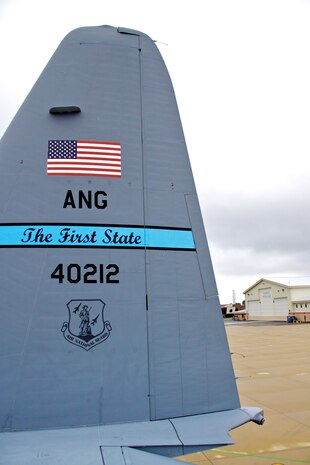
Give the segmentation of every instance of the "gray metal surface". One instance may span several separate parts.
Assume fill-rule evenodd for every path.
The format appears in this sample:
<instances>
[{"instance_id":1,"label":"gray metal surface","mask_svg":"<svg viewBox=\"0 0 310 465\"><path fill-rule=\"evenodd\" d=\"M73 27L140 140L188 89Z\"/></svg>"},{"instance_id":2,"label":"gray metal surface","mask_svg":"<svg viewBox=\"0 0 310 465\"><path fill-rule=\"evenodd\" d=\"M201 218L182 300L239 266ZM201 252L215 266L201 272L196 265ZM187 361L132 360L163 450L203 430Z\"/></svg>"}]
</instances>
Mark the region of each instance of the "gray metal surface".
<instances>
[{"instance_id":1,"label":"gray metal surface","mask_svg":"<svg viewBox=\"0 0 310 465\"><path fill-rule=\"evenodd\" d=\"M127 436L136 430L123 424L147 421L151 429L142 424L140 447L171 447L176 454L180 448L209 444L208 430L187 442L186 431L193 427L189 419L182 431L183 443L167 443L166 428L174 435L172 424L149 421L238 409L240 405L220 309L212 266L181 124L171 82L163 61L153 41L143 33L126 29L101 26L74 30L61 43L3 137L0 146L0 293L1 297L0 380L0 439L12 454L12 437L23 447L26 436L7 436L9 431L79 427L117 424L117 431L126 433L122 446L132 445ZM63 155L72 141L110 142L121 145L121 176L112 177L111 172L47 175L47 162L52 165L49 140ZM227 438L228 427L219 421L210 437L217 444ZM80 430L75 428L72 433L65 430L78 451ZM97 463L99 446L106 444L100 440L88 463ZM27 449L33 459L32 449L38 437L33 433ZM61 452L54 445L56 463L62 463ZM93 429L83 441L95 442ZM77 460L73 452L74 463L84 463L81 454ZM43 437L53 442L58 433ZM70 113L72 106L82 111Z\"/></svg>"},{"instance_id":2,"label":"gray metal surface","mask_svg":"<svg viewBox=\"0 0 310 465\"><path fill-rule=\"evenodd\" d=\"M156 455L145 463L161 463L161 458L157 455L175 456L234 443L227 431L261 416L261 410L253 408L246 408L175 419L141 422L118 425L110 425L39 431L9 432L0 434L0 465L16 465L16 463L24 465L61 465L67 463L77 463L78 465L101 464L100 450L105 464L114 459L116 465L120 459L124 448L132 448L151 453ZM142 457L150 457L143 454L136 454ZM133 464L137 463L133 460Z\"/></svg>"}]
</instances>

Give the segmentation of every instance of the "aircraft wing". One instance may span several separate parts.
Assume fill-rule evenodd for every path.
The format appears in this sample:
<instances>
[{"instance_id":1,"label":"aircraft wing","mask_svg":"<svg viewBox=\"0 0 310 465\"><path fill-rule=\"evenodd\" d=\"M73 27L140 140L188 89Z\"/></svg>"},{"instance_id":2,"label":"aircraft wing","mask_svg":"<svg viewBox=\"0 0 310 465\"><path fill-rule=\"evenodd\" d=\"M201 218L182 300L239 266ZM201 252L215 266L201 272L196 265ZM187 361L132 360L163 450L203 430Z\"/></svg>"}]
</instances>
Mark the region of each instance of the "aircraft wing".
<instances>
[{"instance_id":1,"label":"aircraft wing","mask_svg":"<svg viewBox=\"0 0 310 465\"><path fill-rule=\"evenodd\" d=\"M140 422L128 424L95 426L53 430L4 433L0 435L0 465L64 465L71 462L77 465L166 465L172 464L176 461L166 457L184 455L211 448L218 447L235 443L227 432L250 421L261 423L263 418L262 410L255 408L242 408L231 411L214 413L149 422Z\"/></svg>"}]
</instances>

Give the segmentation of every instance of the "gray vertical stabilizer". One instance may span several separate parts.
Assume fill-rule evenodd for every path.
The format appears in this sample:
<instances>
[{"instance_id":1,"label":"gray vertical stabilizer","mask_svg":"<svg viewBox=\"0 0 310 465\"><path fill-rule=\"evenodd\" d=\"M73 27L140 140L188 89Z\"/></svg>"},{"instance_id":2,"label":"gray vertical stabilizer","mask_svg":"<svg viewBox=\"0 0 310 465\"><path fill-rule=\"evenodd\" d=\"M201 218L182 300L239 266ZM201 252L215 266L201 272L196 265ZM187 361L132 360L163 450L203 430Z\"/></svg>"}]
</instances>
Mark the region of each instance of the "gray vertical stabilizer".
<instances>
[{"instance_id":1,"label":"gray vertical stabilizer","mask_svg":"<svg viewBox=\"0 0 310 465\"><path fill-rule=\"evenodd\" d=\"M143 33L126 29L101 26L73 30L61 43L1 140L0 151L0 258L1 333L0 342L0 429L4 431L99 425L163 419L236 409L240 406L204 228L174 93L166 67L154 42Z\"/></svg>"}]
</instances>

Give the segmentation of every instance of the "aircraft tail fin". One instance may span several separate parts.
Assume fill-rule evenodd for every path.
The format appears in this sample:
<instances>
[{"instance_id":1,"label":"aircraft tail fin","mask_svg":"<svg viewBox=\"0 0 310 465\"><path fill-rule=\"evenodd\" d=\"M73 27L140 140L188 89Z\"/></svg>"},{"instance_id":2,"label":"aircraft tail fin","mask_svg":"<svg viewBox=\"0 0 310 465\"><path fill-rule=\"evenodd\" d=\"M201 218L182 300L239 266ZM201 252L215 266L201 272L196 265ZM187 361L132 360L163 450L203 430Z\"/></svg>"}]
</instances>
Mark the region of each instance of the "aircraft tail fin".
<instances>
[{"instance_id":1,"label":"aircraft tail fin","mask_svg":"<svg viewBox=\"0 0 310 465\"><path fill-rule=\"evenodd\" d=\"M166 67L154 42L145 34L123 28L102 26L76 29L70 33L59 46L3 137L0 147L0 193L1 197L0 252L1 259L0 282L2 335L0 339L1 365L1 389L0 427L3 431L39 429L156 420L237 409L240 405L206 237L175 97Z\"/></svg>"}]
</instances>

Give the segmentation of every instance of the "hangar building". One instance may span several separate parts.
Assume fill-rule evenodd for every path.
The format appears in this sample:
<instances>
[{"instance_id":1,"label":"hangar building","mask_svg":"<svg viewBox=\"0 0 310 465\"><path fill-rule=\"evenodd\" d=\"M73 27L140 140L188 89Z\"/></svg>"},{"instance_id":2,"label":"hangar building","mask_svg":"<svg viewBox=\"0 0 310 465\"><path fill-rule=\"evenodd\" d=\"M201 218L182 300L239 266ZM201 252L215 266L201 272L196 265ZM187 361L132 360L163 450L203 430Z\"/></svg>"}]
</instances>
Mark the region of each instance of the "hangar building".
<instances>
[{"instance_id":1,"label":"hangar building","mask_svg":"<svg viewBox=\"0 0 310 465\"><path fill-rule=\"evenodd\" d=\"M298 320L303 322L310 321L310 285L290 285L262 278L244 291L246 309L250 317L268 319L285 320L289 314L295 316Z\"/></svg>"}]
</instances>

